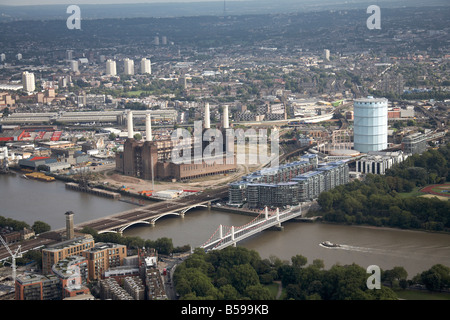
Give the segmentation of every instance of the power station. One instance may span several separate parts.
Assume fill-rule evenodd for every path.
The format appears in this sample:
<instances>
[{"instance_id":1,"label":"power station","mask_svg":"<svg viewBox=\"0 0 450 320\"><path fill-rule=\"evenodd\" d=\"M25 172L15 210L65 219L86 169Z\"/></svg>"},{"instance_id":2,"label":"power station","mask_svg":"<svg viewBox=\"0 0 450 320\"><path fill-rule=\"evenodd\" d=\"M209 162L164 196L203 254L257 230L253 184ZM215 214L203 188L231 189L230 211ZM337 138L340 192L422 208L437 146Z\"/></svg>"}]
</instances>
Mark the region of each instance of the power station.
<instances>
[{"instance_id":1,"label":"power station","mask_svg":"<svg viewBox=\"0 0 450 320\"><path fill-rule=\"evenodd\" d=\"M151 121L150 113L146 115L146 134L145 141L139 141L134 138L133 111L128 111L127 115L128 137L124 144L124 151L116 154L116 171L128 176L132 176L146 180L173 180L184 181L201 177L219 174L224 174L236 170L237 167L236 160L230 161L227 157L225 140L224 142L222 152L216 152L207 158L203 157L192 162L185 162L179 163L172 158L174 150L189 150L192 160L195 156L195 137L184 140L183 141L170 139L160 140L154 140L152 136ZM210 113L209 104L205 104L205 112L202 135L201 151L203 156L205 150L213 143L214 139L211 141L204 141L203 136L204 132L210 128ZM226 136L225 130L229 128L228 111L228 105L223 108L222 137ZM180 144L184 145L180 149Z\"/></svg>"}]
</instances>

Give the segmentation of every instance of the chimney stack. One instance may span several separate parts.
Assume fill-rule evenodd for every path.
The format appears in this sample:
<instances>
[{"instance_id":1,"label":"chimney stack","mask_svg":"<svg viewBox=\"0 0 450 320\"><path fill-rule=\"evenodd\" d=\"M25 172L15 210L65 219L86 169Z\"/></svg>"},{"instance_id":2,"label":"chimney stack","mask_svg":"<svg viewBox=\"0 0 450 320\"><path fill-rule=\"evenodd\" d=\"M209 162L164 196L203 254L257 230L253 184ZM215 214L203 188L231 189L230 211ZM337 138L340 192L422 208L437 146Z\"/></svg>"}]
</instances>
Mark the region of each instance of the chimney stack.
<instances>
[{"instance_id":1,"label":"chimney stack","mask_svg":"<svg viewBox=\"0 0 450 320\"><path fill-rule=\"evenodd\" d=\"M127 117L128 125L128 137L129 139L133 139L134 138L133 121L133 115L132 111L128 111Z\"/></svg>"},{"instance_id":2,"label":"chimney stack","mask_svg":"<svg viewBox=\"0 0 450 320\"><path fill-rule=\"evenodd\" d=\"M151 116L148 112L148 114L146 114L146 141L152 141L152 137L151 120Z\"/></svg>"},{"instance_id":3,"label":"chimney stack","mask_svg":"<svg viewBox=\"0 0 450 320\"><path fill-rule=\"evenodd\" d=\"M205 106L204 123L204 128L206 129L210 129L210 108L209 103L206 103Z\"/></svg>"},{"instance_id":4,"label":"chimney stack","mask_svg":"<svg viewBox=\"0 0 450 320\"><path fill-rule=\"evenodd\" d=\"M224 129L228 129L229 127L229 120L228 109L228 105L225 105L223 109L223 127Z\"/></svg>"},{"instance_id":5,"label":"chimney stack","mask_svg":"<svg viewBox=\"0 0 450 320\"><path fill-rule=\"evenodd\" d=\"M67 240L73 239L74 237L74 230L73 217L74 213L71 211L69 211L65 213L66 217L66 234Z\"/></svg>"}]
</instances>

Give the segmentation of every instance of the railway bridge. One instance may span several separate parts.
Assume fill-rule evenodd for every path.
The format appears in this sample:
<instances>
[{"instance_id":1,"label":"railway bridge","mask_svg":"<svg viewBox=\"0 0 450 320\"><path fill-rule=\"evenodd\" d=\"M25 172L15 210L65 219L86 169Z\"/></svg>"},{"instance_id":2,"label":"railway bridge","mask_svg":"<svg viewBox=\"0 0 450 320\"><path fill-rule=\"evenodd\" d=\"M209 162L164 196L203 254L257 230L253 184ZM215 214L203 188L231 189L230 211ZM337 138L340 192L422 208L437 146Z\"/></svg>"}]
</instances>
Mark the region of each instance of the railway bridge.
<instances>
[{"instance_id":1,"label":"railway bridge","mask_svg":"<svg viewBox=\"0 0 450 320\"><path fill-rule=\"evenodd\" d=\"M126 229L137 224L146 224L154 226L157 220L170 215L183 217L190 210L199 207L209 207L212 202L219 200L227 196L228 188L225 186L209 191L205 191L191 196L178 198L174 200L170 200L154 203L122 212L95 220L92 220L75 226L75 231L80 231L85 227L95 229L99 234L108 232L121 233Z\"/></svg>"}]
</instances>

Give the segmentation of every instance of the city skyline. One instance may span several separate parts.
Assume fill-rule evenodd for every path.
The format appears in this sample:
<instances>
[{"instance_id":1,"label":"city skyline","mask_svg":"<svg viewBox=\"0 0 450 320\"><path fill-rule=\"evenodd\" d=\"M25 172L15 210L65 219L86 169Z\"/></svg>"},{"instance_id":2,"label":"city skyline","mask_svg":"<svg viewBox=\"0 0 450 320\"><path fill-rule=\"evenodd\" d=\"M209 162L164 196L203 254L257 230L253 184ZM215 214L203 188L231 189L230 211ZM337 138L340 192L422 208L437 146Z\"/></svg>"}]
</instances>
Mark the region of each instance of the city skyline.
<instances>
[{"instance_id":1,"label":"city skyline","mask_svg":"<svg viewBox=\"0 0 450 320\"><path fill-rule=\"evenodd\" d=\"M184 3L207 2L223 2L223 0L134 0L130 1L118 0L80 0L76 1L66 0L42 0L38 1L28 0L19 0L15 1L11 0L0 0L0 5L20 6L27 5L58 5L65 4L69 5L94 4L98 5L105 4L143 4L166 3L175 3L180 2ZM258 1L256 0L227 0L227 2L238 1Z\"/></svg>"},{"instance_id":2,"label":"city skyline","mask_svg":"<svg viewBox=\"0 0 450 320\"><path fill-rule=\"evenodd\" d=\"M180 306L193 300L241 300L409 300L434 299L437 293L450 300L450 137L448 131L450 96L449 5L434 7L435 0L420 8L413 5L418 0L370 1L311 0L209 1L139 1L134 5L112 0L118 5L83 5L92 1L45 6L45 0L34 6L16 6L29 0L0 7L0 251L0 300L179 300ZM280 314L269 302L240 306L241 312ZM205 309L169 308L172 313L197 315ZM382 15L370 14L370 6L381 7ZM75 4L74 14L66 13Z\"/></svg>"}]
</instances>

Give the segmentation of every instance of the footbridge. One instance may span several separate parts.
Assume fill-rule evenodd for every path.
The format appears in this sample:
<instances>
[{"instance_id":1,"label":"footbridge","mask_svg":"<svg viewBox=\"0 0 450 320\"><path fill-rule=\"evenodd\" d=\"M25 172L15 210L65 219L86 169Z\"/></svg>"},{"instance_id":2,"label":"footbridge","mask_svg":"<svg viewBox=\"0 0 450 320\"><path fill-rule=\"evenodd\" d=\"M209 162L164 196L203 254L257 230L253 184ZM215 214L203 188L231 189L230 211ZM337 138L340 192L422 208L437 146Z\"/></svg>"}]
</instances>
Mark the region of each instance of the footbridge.
<instances>
[{"instance_id":1,"label":"footbridge","mask_svg":"<svg viewBox=\"0 0 450 320\"><path fill-rule=\"evenodd\" d=\"M293 207L281 212L278 208L274 211L269 212L268 208L267 208L251 221L247 224L239 227L231 226L231 227L220 225L208 240L201 246L205 251L214 250L219 250L231 245L236 246L237 242L241 241L260 232L273 227L281 227L281 223L302 216L302 207L300 206Z\"/></svg>"}]
</instances>

